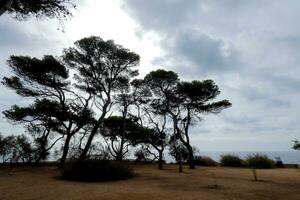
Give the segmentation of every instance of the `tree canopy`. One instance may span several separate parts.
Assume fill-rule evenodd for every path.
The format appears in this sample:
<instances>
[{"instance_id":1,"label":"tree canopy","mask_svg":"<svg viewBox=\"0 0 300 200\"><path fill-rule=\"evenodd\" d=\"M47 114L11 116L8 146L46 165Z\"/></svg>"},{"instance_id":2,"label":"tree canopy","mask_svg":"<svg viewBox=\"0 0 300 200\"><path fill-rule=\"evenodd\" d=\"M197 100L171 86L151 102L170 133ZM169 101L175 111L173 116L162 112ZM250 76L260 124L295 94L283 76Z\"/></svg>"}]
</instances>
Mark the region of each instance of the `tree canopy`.
<instances>
[{"instance_id":1,"label":"tree canopy","mask_svg":"<svg viewBox=\"0 0 300 200\"><path fill-rule=\"evenodd\" d=\"M76 7L75 2L77 1L73 0L1 0L0 3L0 16L5 13L13 14L17 19L22 20L28 18L29 16L33 16L39 18L47 17L48 18L56 18L61 21L66 19L71 16L72 16L70 9Z\"/></svg>"},{"instance_id":2,"label":"tree canopy","mask_svg":"<svg viewBox=\"0 0 300 200\"><path fill-rule=\"evenodd\" d=\"M16 92L19 96L32 100L31 104L26 106L14 105L3 113L7 119L14 123L21 123L33 137L31 141L23 137L17 138L22 150L27 152L34 151L36 156L32 159L38 162L46 158L52 148L61 143L60 166L63 166L67 158L78 159L82 161L88 159L99 151L104 151L99 154L106 158L112 157L120 161L128 154L131 148L140 147L139 155L153 155L155 159L158 159L159 169L163 169L164 150L169 146L179 164L186 160L189 164L191 169L194 168L194 150L190 136L190 128L203 118L207 114L211 113L216 114L232 105L228 100L216 100L220 92L219 88L213 80L202 80L182 81L176 72L160 69L150 72L142 78L137 79L140 56L111 40L106 41L99 37L92 36L75 41L74 46L64 49L61 57L46 55L41 58L34 58L26 56L11 56L7 62L12 72L11 76L3 78L2 84ZM1 138L1 152L10 152L2 145L5 140ZM29 148L28 143L33 140L34 146Z\"/></svg>"}]
</instances>

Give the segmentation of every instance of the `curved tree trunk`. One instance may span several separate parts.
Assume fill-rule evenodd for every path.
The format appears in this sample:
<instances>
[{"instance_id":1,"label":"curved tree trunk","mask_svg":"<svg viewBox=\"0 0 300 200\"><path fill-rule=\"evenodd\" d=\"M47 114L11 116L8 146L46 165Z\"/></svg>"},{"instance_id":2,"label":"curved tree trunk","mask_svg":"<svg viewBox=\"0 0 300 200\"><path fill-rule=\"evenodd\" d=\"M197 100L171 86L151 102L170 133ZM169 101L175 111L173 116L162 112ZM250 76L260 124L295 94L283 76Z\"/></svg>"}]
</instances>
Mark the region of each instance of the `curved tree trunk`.
<instances>
[{"instance_id":1,"label":"curved tree trunk","mask_svg":"<svg viewBox=\"0 0 300 200\"><path fill-rule=\"evenodd\" d=\"M60 160L59 167L63 167L65 164L66 159L68 154L70 141L72 136L71 135L67 135L67 136L64 146L63 150L63 154Z\"/></svg>"},{"instance_id":2,"label":"curved tree trunk","mask_svg":"<svg viewBox=\"0 0 300 200\"><path fill-rule=\"evenodd\" d=\"M188 150L189 154L189 169L195 169L194 158L194 153L192 148L190 144L187 144L186 146Z\"/></svg>"},{"instance_id":3,"label":"curved tree trunk","mask_svg":"<svg viewBox=\"0 0 300 200\"><path fill-rule=\"evenodd\" d=\"M120 148L116 154L115 160L116 159L118 161L122 161L123 159L123 153L124 143L122 139L121 143Z\"/></svg>"},{"instance_id":4,"label":"curved tree trunk","mask_svg":"<svg viewBox=\"0 0 300 200\"><path fill-rule=\"evenodd\" d=\"M87 156L89 150L91 146L93 139L101 125L108 111L107 110L109 106L111 103L110 96L108 96L108 99L103 107L103 110L101 115L97 121L93 128L86 144L79 158L80 161L85 160Z\"/></svg>"},{"instance_id":5,"label":"curved tree trunk","mask_svg":"<svg viewBox=\"0 0 300 200\"><path fill-rule=\"evenodd\" d=\"M92 143L92 141L97 132L100 125L98 122L93 128L86 144L79 158L80 161L84 160L85 158L86 160L86 157L90 148L90 147Z\"/></svg>"},{"instance_id":6,"label":"curved tree trunk","mask_svg":"<svg viewBox=\"0 0 300 200\"><path fill-rule=\"evenodd\" d=\"M185 141L181 134L181 131L177 125L177 119L174 119L173 117L174 125L174 126L176 130L179 139L182 143L187 149L189 154L189 168L191 169L195 169L194 160L194 154L193 149L189 142L189 139L188 134L186 131L185 133L187 140L188 141Z\"/></svg>"},{"instance_id":7,"label":"curved tree trunk","mask_svg":"<svg viewBox=\"0 0 300 200\"><path fill-rule=\"evenodd\" d=\"M159 170L163 170L163 151L159 151L159 157L158 164L158 168Z\"/></svg>"},{"instance_id":8,"label":"curved tree trunk","mask_svg":"<svg viewBox=\"0 0 300 200\"><path fill-rule=\"evenodd\" d=\"M182 173L183 171L182 157L181 153L179 153L179 173Z\"/></svg>"},{"instance_id":9,"label":"curved tree trunk","mask_svg":"<svg viewBox=\"0 0 300 200\"><path fill-rule=\"evenodd\" d=\"M44 148L43 148L40 154L36 160L35 159L35 164L41 163L39 162L44 158L46 153L46 149Z\"/></svg>"},{"instance_id":10,"label":"curved tree trunk","mask_svg":"<svg viewBox=\"0 0 300 200\"><path fill-rule=\"evenodd\" d=\"M120 148L118 154L116 158L116 160L121 161L123 160L124 153L123 152L124 146L125 140L124 142L125 138L124 139L125 135L126 123L127 110L128 108L125 104L124 109L122 116L122 121L123 119L121 130L121 141Z\"/></svg>"}]
</instances>

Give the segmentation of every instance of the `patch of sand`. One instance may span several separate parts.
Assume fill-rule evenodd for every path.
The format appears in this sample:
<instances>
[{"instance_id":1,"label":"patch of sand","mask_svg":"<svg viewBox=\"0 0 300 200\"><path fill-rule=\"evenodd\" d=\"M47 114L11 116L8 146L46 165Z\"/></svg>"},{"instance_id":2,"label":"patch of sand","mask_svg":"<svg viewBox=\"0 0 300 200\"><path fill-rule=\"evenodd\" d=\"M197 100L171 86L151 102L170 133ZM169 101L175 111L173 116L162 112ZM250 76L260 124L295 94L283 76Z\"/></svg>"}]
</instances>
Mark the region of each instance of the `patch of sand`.
<instances>
[{"instance_id":1,"label":"patch of sand","mask_svg":"<svg viewBox=\"0 0 300 200\"><path fill-rule=\"evenodd\" d=\"M107 200L210 200L224 199L235 200L241 199L246 200L275 200L279 199L300 200L300 169L282 169L258 170L258 177L261 181L253 182L252 172L248 169L217 167L199 167L194 170L184 169L184 173L178 174L176 165L165 165L165 170L161 171L157 170L157 166L151 165L136 165L134 170L138 175L132 179L114 182L94 183L86 183L72 182L61 180L57 177L61 174L58 169L54 167L24 168L17 168L14 176L9 176L9 170L4 168L0 169L0 200L37 199L70 199L75 200L83 199L92 200L96 199Z\"/></svg>"}]
</instances>

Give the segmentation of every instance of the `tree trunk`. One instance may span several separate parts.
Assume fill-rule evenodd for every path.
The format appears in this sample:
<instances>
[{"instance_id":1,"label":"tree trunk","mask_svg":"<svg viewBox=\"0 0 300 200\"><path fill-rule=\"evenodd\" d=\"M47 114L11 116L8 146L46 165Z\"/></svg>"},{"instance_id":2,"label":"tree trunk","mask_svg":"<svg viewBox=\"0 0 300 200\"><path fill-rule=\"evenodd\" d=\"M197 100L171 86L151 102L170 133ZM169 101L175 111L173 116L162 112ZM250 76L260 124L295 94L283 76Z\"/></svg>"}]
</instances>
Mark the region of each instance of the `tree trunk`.
<instances>
[{"instance_id":1,"label":"tree trunk","mask_svg":"<svg viewBox=\"0 0 300 200\"><path fill-rule=\"evenodd\" d=\"M86 144L79 158L80 161L84 161L82 160L86 159L86 157L90 148L92 141L94 137L97 132L100 125L98 122L93 128Z\"/></svg>"},{"instance_id":2,"label":"tree trunk","mask_svg":"<svg viewBox=\"0 0 300 200\"><path fill-rule=\"evenodd\" d=\"M116 156L116 160L118 161L122 161L123 159L123 153L124 145L125 141L124 143L124 137L125 131L122 127L123 131L122 129L121 142L120 147ZM125 122L123 122L123 127L125 127Z\"/></svg>"},{"instance_id":3,"label":"tree trunk","mask_svg":"<svg viewBox=\"0 0 300 200\"><path fill-rule=\"evenodd\" d=\"M182 157L181 152L179 154L179 173L182 173L183 171Z\"/></svg>"},{"instance_id":4,"label":"tree trunk","mask_svg":"<svg viewBox=\"0 0 300 200\"><path fill-rule=\"evenodd\" d=\"M108 97L108 99L104 106L103 105L103 110L101 116L100 116L92 130L85 147L82 152L79 158L80 161L82 161L87 158L86 157L91 146L93 139L97 132L105 117L107 113L108 106L110 105L110 97Z\"/></svg>"},{"instance_id":5,"label":"tree trunk","mask_svg":"<svg viewBox=\"0 0 300 200\"><path fill-rule=\"evenodd\" d=\"M71 135L67 135L67 136L63 150L63 154L60 161L59 166L59 167L63 167L65 164L65 163L69 149L69 144L72 136Z\"/></svg>"},{"instance_id":6,"label":"tree trunk","mask_svg":"<svg viewBox=\"0 0 300 200\"><path fill-rule=\"evenodd\" d=\"M123 159L123 145L121 145L121 146L117 153L115 158L117 162L118 161L122 161Z\"/></svg>"},{"instance_id":7,"label":"tree trunk","mask_svg":"<svg viewBox=\"0 0 300 200\"><path fill-rule=\"evenodd\" d=\"M189 153L189 169L195 169L194 158L194 154L193 156L194 153L192 148L191 145L187 144L189 145L186 145Z\"/></svg>"},{"instance_id":8,"label":"tree trunk","mask_svg":"<svg viewBox=\"0 0 300 200\"><path fill-rule=\"evenodd\" d=\"M189 154L189 168L191 169L195 169L194 160L194 154L192 146L190 145L189 140L187 141L185 141L181 135L182 134L178 134L179 139L182 143L187 149ZM178 133L180 133L180 129L178 127L176 123L176 128Z\"/></svg>"},{"instance_id":9,"label":"tree trunk","mask_svg":"<svg viewBox=\"0 0 300 200\"><path fill-rule=\"evenodd\" d=\"M124 105L124 109L122 114L122 118L123 122L122 120L121 135L121 142L120 147L116 160L121 161L123 160L123 151L125 140L124 142L125 138L125 134L126 124L126 119L128 107L127 105Z\"/></svg>"},{"instance_id":10,"label":"tree trunk","mask_svg":"<svg viewBox=\"0 0 300 200\"><path fill-rule=\"evenodd\" d=\"M44 158L46 153L46 149L44 148L43 148L40 154L36 160L35 159L35 164L37 164Z\"/></svg>"},{"instance_id":11,"label":"tree trunk","mask_svg":"<svg viewBox=\"0 0 300 200\"><path fill-rule=\"evenodd\" d=\"M163 170L163 152L161 151L159 151L159 157L158 164L158 168L159 170Z\"/></svg>"},{"instance_id":12,"label":"tree trunk","mask_svg":"<svg viewBox=\"0 0 300 200\"><path fill-rule=\"evenodd\" d=\"M175 155L179 155L178 156L179 161L178 159L179 169L179 173L182 173L183 171L182 163L182 159L181 152L179 152L177 151L176 142L177 138L176 140L176 135L180 135L176 133L180 133L179 129L177 125L177 120L176 116L172 115L174 116L172 116L173 120L174 137L173 146L174 144Z\"/></svg>"}]
</instances>

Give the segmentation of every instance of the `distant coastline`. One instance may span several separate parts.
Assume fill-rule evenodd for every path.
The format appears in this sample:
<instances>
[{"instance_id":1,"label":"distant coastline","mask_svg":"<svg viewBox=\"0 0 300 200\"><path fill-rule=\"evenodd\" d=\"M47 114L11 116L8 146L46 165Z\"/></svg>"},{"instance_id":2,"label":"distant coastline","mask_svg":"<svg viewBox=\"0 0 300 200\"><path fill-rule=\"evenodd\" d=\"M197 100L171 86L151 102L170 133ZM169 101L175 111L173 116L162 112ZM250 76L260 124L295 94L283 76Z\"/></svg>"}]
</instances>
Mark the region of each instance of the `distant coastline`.
<instances>
[{"instance_id":1,"label":"distant coastline","mask_svg":"<svg viewBox=\"0 0 300 200\"><path fill-rule=\"evenodd\" d=\"M277 157L280 157L284 164L300 164L300 152L296 151L200 151L200 155L204 156L208 156L214 159L214 160L219 161L222 154L234 154L239 156L242 158L248 157L247 156L247 155L257 153L265 154L266 155L270 158L274 160L276 156Z\"/></svg>"}]
</instances>

